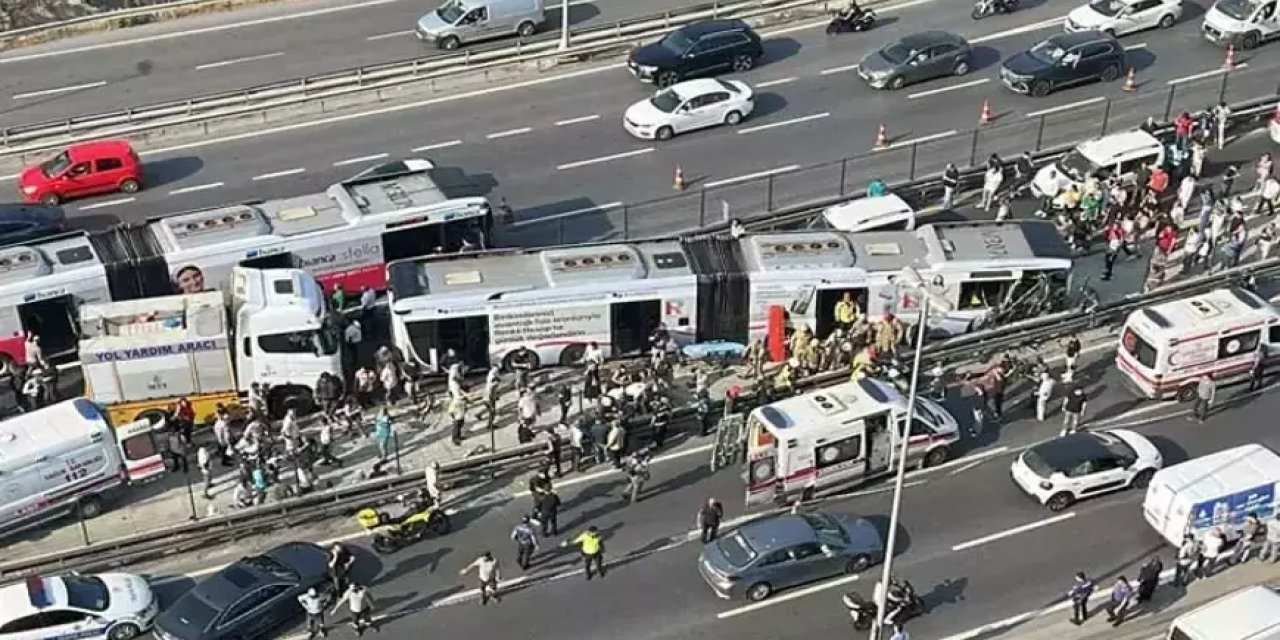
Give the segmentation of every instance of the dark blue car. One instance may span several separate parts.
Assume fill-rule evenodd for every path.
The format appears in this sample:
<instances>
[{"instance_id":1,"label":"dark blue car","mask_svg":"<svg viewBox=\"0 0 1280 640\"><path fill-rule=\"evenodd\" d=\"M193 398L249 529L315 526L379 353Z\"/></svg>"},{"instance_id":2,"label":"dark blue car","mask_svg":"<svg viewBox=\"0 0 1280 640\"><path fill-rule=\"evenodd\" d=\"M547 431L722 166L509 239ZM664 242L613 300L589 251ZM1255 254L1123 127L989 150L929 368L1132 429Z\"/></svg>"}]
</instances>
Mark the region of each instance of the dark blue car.
<instances>
[{"instance_id":1,"label":"dark blue car","mask_svg":"<svg viewBox=\"0 0 1280 640\"><path fill-rule=\"evenodd\" d=\"M15 204L0 204L0 246L15 244L36 240L66 230L66 214L60 206L52 205L13 203Z\"/></svg>"},{"instance_id":2,"label":"dark blue car","mask_svg":"<svg viewBox=\"0 0 1280 640\"><path fill-rule=\"evenodd\" d=\"M741 20L711 20L689 24L668 34L660 40L633 50L628 59L628 69L639 79L665 88L689 77L732 71L740 73L752 69L763 53L761 40L751 27Z\"/></svg>"}]
</instances>

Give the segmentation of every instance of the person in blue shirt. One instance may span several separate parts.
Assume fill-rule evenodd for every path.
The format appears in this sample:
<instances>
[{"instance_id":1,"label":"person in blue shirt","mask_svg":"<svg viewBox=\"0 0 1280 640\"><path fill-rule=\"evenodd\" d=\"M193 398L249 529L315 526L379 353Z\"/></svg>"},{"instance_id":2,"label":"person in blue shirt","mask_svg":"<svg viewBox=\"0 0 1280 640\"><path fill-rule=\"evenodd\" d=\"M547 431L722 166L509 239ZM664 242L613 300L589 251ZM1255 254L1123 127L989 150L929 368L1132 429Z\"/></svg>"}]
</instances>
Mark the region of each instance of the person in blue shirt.
<instances>
[{"instance_id":1,"label":"person in blue shirt","mask_svg":"<svg viewBox=\"0 0 1280 640\"><path fill-rule=\"evenodd\" d=\"M877 177L872 179L867 188L866 195L868 197L878 197L886 195L889 192L887 186L884 181Z\"/></svg>"},{"instance_id":2,"label":"person in blue shirt","mask_svg":"<svg viewBox=\"0 0 1280 640\"><path fill-rule=\"evenodd\" d=\"M1084 572L1078 572L1070 590L1066 593L1072 604L1072 613L1071 622L1076 625L1082 624L1088 617L1088 602L1094 590L1093 581L1089 580Z\"/></svg>"}]
</instances>

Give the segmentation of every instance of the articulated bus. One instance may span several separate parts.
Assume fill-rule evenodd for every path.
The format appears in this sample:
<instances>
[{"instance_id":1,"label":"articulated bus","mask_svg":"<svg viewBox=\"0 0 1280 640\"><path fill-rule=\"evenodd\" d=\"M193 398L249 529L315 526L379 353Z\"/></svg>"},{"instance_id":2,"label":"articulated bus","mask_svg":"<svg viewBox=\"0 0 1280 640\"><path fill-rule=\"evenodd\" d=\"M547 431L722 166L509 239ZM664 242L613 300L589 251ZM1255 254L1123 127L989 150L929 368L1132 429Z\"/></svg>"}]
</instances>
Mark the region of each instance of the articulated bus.
<instances>
[{"instance_id":1,"label":"articulated bus","mask_svg":"<svg viewBox=\"0 0 1280 640\"><path fill-rule=\"evenodd\" d=\"M1044 222L929 224L912 231L799 231L727 237L705 236L529 250L508 250L397 261L387 266L393 335L398 347L430 369L438 370L443 355L452 348L472 367L500 364L521 344L537 352L541 364L570 364L579 361L588 343L597 342L608 356L642 352L654 327L663 322L679 345L719 340L743 343L771 332L770 318L783 317L790 328L807 325L821 338L834 329L834 305L849 292L872 320L889 313L909 316L918 311L918 299L893 284L903 267L913 267L929 282L939 282L955 310L931 322L931 330L942 335L962 333L978 318L1043 277L1064 288L1069 287L1072 254L1054 227Z\"/></svg>"}]
</instances>

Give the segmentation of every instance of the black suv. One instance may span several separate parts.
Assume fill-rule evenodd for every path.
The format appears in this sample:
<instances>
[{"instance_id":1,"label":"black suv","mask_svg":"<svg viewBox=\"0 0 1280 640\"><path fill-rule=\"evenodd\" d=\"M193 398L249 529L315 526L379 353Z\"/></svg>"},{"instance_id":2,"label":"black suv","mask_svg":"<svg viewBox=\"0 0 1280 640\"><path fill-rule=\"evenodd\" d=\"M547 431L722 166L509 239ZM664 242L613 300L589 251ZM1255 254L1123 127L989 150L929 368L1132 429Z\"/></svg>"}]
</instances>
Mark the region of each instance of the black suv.
<instances>
[{"instance_id":1,"label":"black suv","mask_svg":"<svg viewBox=\"0 0 1280 640\"><path fill-rule=\"evenodd\" d=\"M1025 51L1012 56L1003 63L1000 75L1001 80L1006 87L1018 93L1041 97L1059 88L1079 84L1096 79L1109 82L1122 77L1125 65L1124 47L1113 37L1099 31L1083 31L1055 35Z\"/></svg>"},{"instance_id":2,"label":"black suv","mask_svg":"<svg viewBox=\"0 0 1280 640\"><path fill-rule=\"evenodd\" d=\"M628 58L628 68L637 77L647 82L652 82L661 87L666 87L688 77L725 71L743 72L753 68L764 52L760 38L746 23L739 20L712 20L690 24L670 33L660 40L634 50Z\"/></svg>"}]
</instances>

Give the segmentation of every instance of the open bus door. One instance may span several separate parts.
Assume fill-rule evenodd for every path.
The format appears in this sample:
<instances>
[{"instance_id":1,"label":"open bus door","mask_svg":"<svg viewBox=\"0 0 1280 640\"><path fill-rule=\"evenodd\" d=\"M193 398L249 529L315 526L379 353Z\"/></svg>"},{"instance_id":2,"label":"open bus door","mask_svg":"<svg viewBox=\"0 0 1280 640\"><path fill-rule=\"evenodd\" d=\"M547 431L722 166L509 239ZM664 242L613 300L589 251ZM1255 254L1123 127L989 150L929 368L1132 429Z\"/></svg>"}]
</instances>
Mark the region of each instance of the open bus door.
<instances>
[{"instance_id":1,"label":"open bus door","mask_svg":"<svg viewBox=\"0 0 1280 640\"><path fill-rule=\"evenodd\" d=\"M129 483L145 482L163 474L166 469L162 453L156 441L155 432L165 427L165 421L154 422L144 419L116 426L116 440L122 456L125 474Z\"/></svg>"},{"instance_id":2,"label":"open bus door","mask_svg":"<svg viewBox=\"0 0 1280 640\"><path fill-rule=\"evenodd\" d=\"M64 295L18 305L18 314L22 326L26 331L35 333L40 339L41 350L47 359L58 354L74 351L78 347L79 333L75 301L71 295Z\"/></svg>"}]
</instances>

